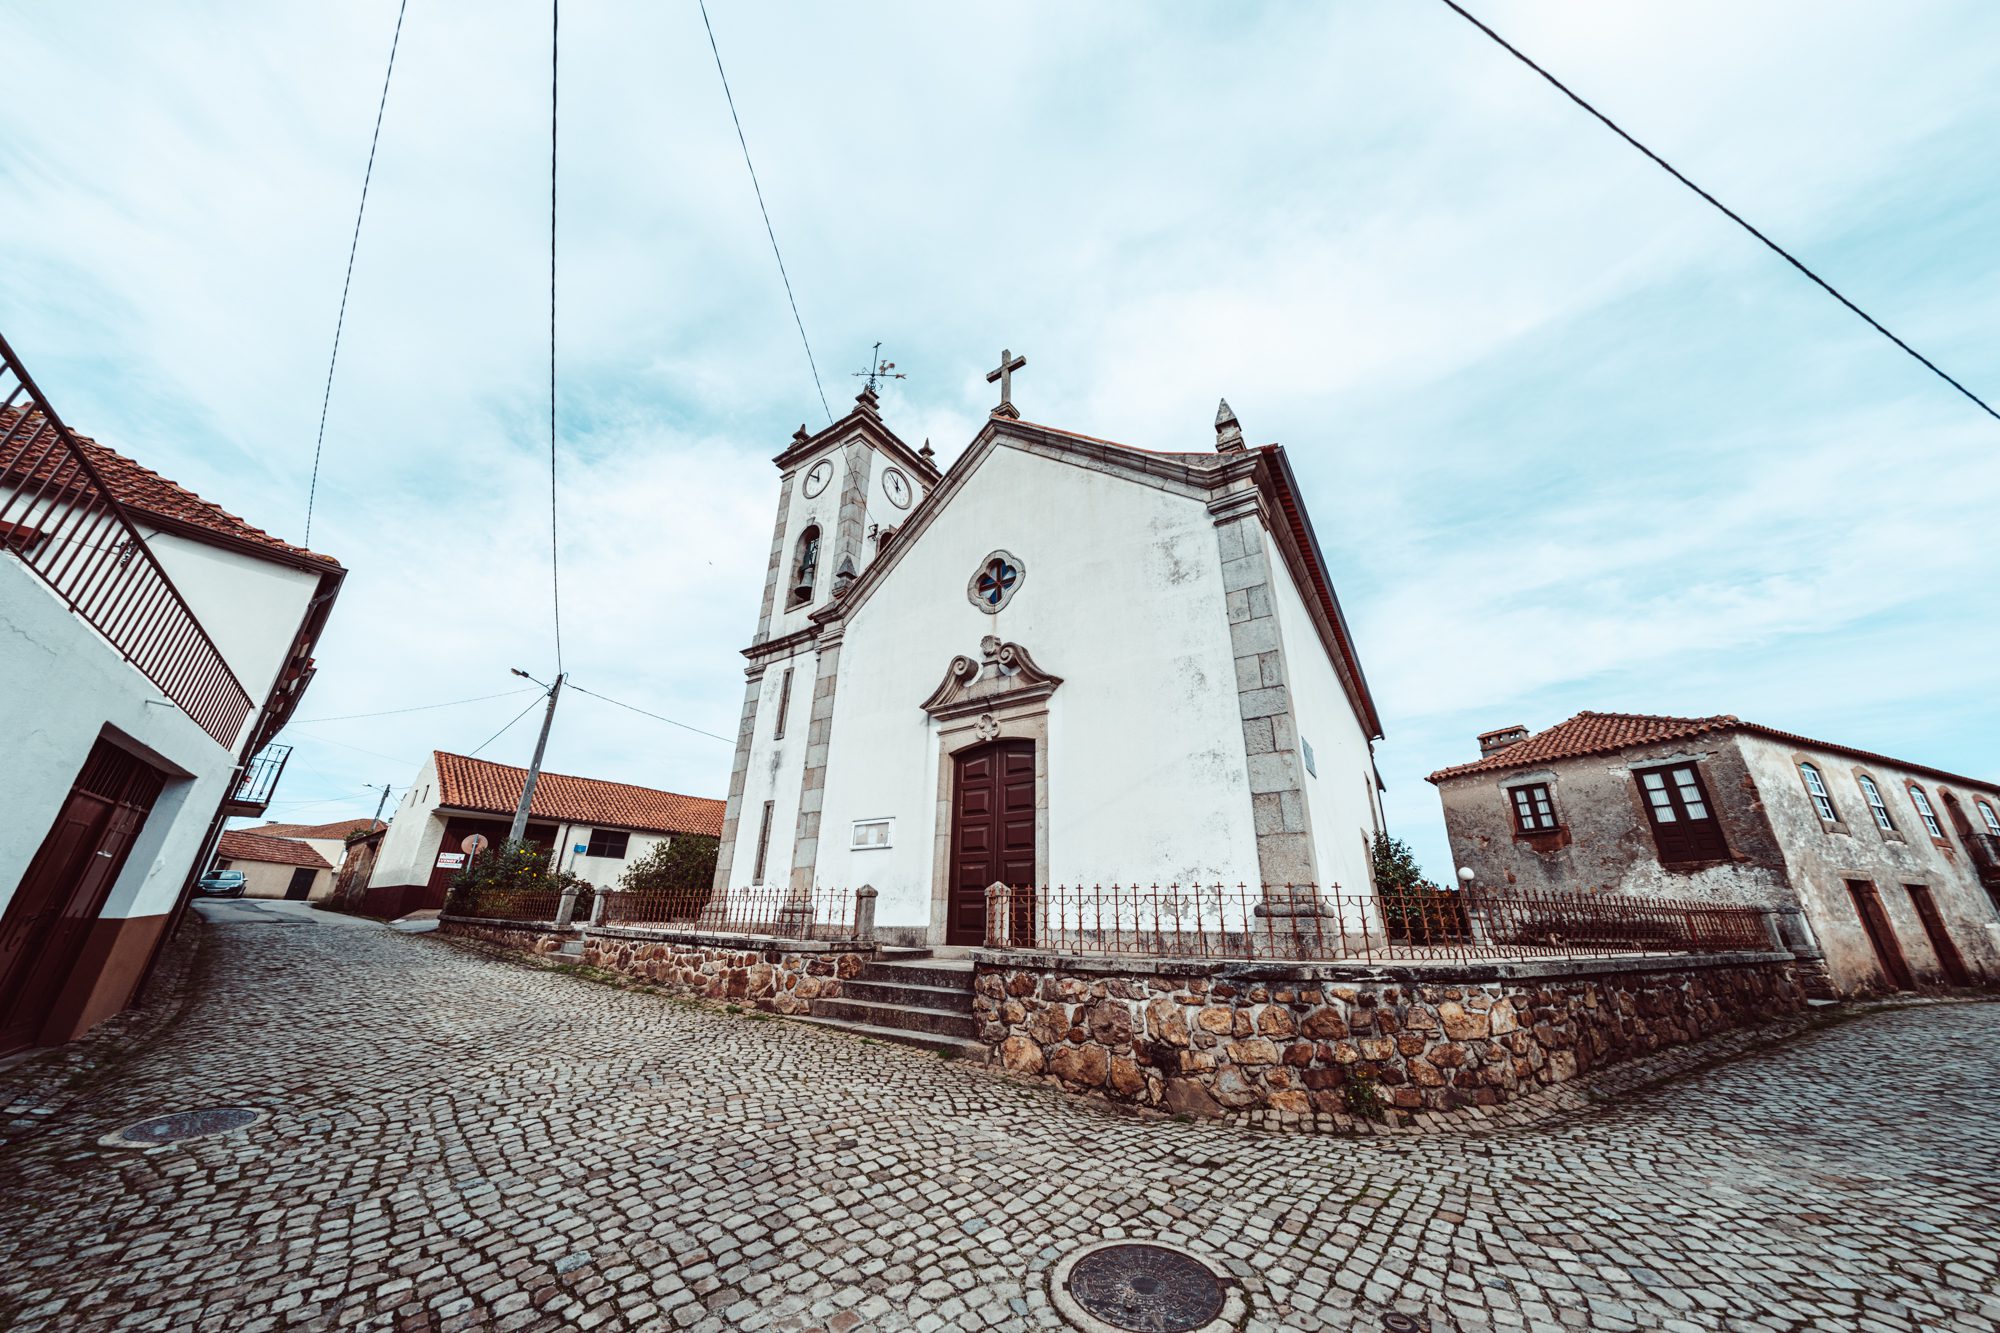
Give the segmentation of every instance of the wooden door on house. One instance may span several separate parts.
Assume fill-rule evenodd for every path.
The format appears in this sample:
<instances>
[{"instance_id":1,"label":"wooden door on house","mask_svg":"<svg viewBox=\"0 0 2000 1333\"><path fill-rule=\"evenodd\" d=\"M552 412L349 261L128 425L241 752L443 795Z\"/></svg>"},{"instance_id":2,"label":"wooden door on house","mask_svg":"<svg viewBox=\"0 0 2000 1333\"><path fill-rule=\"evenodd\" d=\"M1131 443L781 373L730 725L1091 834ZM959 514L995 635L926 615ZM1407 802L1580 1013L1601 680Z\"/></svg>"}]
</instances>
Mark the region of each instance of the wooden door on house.
<instances>
[{"instance_id":1,"label":"wooden door on house","mask_svg":"<svg viewBox=\"0 0 2000 1333\"><path fill-rule=\"evenodd\" d=\"M288 900L304 900L308 898L318 872L309 867L297 867L293 871L284 896Z\"/></svg>"},{"instance_id":2,"label":"wooden door on house","mask_svg":"<svg viewBox=\"0 0 2000 1333\"><path fill-rule=\"evenodd\" d=\"M1965 987L1971 985L1971 978L1962 957L1950 936L1929 887L1921 884L1905 884L1904 888L1909 895L1946 979L1953 987Z\"/></svg>"},{"instance_id":3,"label":"wooden door on house","mask_svg":"<svg viewBox=\"0 0 2000 1333\"><path fill-rule=\"evenodd\" d=\"M92 749L60 811L0 919L0 1053L34 1044L62 991L166 777L130 754L100 739Z\"/></svg>"},{"instance_id":4,"label":"wooden door on house","mask_svg":"<svg viewBox=\"0 0 2000 1333\"><path fill-rule=\"evenodd\" d=\"M1894 990L1914 990L1913 978L1875 885L1866 881L1848 880L1847 884L1858 914L1876 955L1880 969Z\"/></svg>"},{"instance_id":5,"label":"wooden door on house","mask_svg":"<svg viewBox=\"0 0 2000 1333\"><path fill-rule=\"evenodd\" d=\"M955 756L952 840L946 926L946 944L977 945L986 942L986 888L994 882L1030 887L1037 883L1035 741L1025 739L998 740Z\"/></svg>"},{"instance_id":6,"label":"wooden door on house","mask_svg":"<svg viewBox=\"0 0 2000 1333\"><path fill-rule=\"evenodd\" d=\"M1728 859L1729 851L1712 802L1693 763L1684 763L1636 772L1661 862L1668 865Z\"/></svg>"}]
</instances>

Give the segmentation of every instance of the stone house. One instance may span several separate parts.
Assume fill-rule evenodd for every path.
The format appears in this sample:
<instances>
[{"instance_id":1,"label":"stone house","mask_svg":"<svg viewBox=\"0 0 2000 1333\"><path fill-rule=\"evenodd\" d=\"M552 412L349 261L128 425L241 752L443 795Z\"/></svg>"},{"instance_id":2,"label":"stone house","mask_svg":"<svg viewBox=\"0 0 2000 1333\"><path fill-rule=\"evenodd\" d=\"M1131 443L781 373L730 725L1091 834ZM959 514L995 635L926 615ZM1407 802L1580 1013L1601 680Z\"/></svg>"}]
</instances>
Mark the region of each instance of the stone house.
<instances>
[{"instance_id":1,"label":"stone house","mask_svg":"<svg viewBox=\"0 0 2000 1333\"><path fill-rule=\"evenodd\" d=\"M1776 908L1795 950L1822 963L1825 983L1842 995L1935 986L2000 985L2000 785L1723 716L1699 718L1584 712L1536 734L1518 726L1483 734L1479 759L1435 772L1453 856L1488 891L1637 893Z\"/></svg>"},{"instance_id":2,"label":"stone house","mask_svg":"<svg viewBox=\"0 0 2000 1333\"><path fill-rule=\"evenodd\" d=\"M1226 402L1202 447L1160 452L1019 420L1002 382L1002 402L947 471L884 424L871 389L844 418L813 434L802 428L775 460L780 483L767 578L750 663L715 886L875 887L878 938L905 946L972 946L984 941L986 886L1136 881L1369 886L1368 837L1381 826L1372 746L1382 728L1297 481L1281 446L1250 447Z\"/></svg>"},{"instance_id":3,"label":"stone house","mask_svg":"<svg viewBox=\"0 0 2000 1333\"><path fill-rule=\"evenodd\" d=\"M484 837L489 845L503 844L526 781L526 769L439 751L420 768L375 854L360 910L374 916L395 916L442 906L452 877L464 863L469 838ZM682 834L719 835L723 817L723 802L623 783L543 771L538 779L524 836L527 842L558 853L557 864L599 887L614 886L630 861L646 855L657 844Z\"/></svg>"}]
</instances>

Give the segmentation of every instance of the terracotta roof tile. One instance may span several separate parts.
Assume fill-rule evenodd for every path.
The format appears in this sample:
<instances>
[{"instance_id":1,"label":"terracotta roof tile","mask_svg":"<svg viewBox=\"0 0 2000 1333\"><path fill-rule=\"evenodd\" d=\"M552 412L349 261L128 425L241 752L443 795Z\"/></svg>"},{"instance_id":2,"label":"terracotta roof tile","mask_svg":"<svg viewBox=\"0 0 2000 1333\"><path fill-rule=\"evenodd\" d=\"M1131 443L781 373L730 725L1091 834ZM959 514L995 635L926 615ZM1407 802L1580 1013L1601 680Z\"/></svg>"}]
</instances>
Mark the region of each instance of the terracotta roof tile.
<instances>
[{"instance_id":1,"label":"terracotta roof tile","mask_svg":"<svg viewBox=\"0 0 2000 1333\"><path fill-rule=\"evenodd\" d=\"M1689 737L1738 725L1740 720L1730 715L1690 718L1585 711L1479 760L1442 769L1428 776L1432 782L1479 773L1621 750L1627 747Z\"/></svg>"},{"instance_id":2,"label":"terracotta roof tile","mask_svg":"<svg viewBox=\"0 0 2000 1333\"><path fill-rule=\"evenodd\" d=\"M279 823L269 823L242 830L242 832L285 838L297 838L331 840L342 840L354 834L387 827L382 821L363 818L358 818L330 823L311 825Z\"/></svg>"},{"instance_id":3,"label":"terracotta roof tile","mask_svg":"<svg viewBox=\"0 0 2000 1333\"><path fill-rule=\"evenodd\" d=\"M1759 736L1795 746L1842 754L1891 767L1989 791L2000 790L2000 785L1871 751L1819 740L1725 715L1692 718L1585 711L1479 760L1442 769L1428 776L1432 783L1488 772L1496 772L1561 760L1616 752L1627 748L1696 737L1707 733L1732 731Z\"/></svg>"},{"instance_id":4,"label":"terracotta roof tile","mask_svg":"<svg viewBox=\"0 0 2000 1333\"><path fill-rule=\"evenodd\" d=\"M70 432L105 479L115 498L128 508L150 517L205 531L300 560L336 569L341 568L335 558L288 543L254 526L185 488L89 437ZM6 432L22 414L19 408L0 409L0 433ZM31 475L44 476L54 468L53 457ZM39 410L30 409L32 416L39 417Z\"/></svg>"},{"instance_id":5,"label":"terracotta roof tile","mask_svg":"<svg viewBox=\"0 0 2000 1333\"><path fill-rule=\"evenodd\" d=\"M720 836L725 802L613 782L544 771L538 777L530 816L544 819L660 833L691 833ZM526 770L445 752L434 752L439 782L439 806L512 816L526 781Z\"/></svg>"},{"instance_id":6,"label":"terracotta roof tile","mask_svg":"<svg viewBox=\"0 0 2000 1333\"><path fill-rule=\"evenodd\" d=\"M224 831L219 840L217 854L222 858L325 869L331 869L330 863L307 843L286 838L270 836L248 830Z\"/></svg>"}]
</instances>

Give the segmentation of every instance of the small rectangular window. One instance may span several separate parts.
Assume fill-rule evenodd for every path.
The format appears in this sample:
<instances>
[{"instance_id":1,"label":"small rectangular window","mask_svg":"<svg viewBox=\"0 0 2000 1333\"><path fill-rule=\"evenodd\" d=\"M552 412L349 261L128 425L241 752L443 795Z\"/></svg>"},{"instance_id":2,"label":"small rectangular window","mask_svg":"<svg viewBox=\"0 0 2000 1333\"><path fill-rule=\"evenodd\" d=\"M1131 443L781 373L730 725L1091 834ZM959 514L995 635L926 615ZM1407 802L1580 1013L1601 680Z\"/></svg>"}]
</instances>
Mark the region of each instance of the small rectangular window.
<instances>
[{"instance_id":1,"label":"small rectangular window","mask_svg":"<svg viewBox=\"0 0 2000 1333\"><path fill-rule=\"evenodd\" d=\"M1557 827L1548 785L1539 783L1512 787L1510 791L1517 831L1528 833L1552 830Z\"/></svg>"},{"instance_id":2,"label":"small rectangular window","mask_svg":"<svg viewBox=\"0 0 2000 1333\"><path fill-rule=\"evenodd\" d=\"M760 884L764 883L769 839L775 801L767 801L763 805L761 821L753 872L753 883Z\"/></svg>"},{"instance_id":3,"label":"small rectangular window","mask_svg":"<svg viewBox=\"0 0 2000 1333\"><path fill-rule=\"evenodd\" d=\"M594 857L624 858L627 854L630 832L620 829L593 828L588 839L586 855Z\"/></svg>"},{"instance_id":4,"label":"small rectangular window","mask_svg":"<svg viewBox=\"0 0 2000 1333\"><path fill-rule=\"evenodd\" d=\"M1836 811L1818 769L1812 763L1800 762L1799 770L1819 817L1826 822L1838 822Z\"/></svg>"},{"instance_id":5,"label":"small rectangular window","mask_svg":"<svg viewBox=\"0 0 2000 1333\"><path fill-rule=\"evenodd\" d=\"M781 679L781 686L777 705L776 722L773 735L774 739L781 738L785 735L786 720L793 678L793 668L786 668Z\"/></svg>"},{"instance_id":6,"label":"small rectangular window","mask_svg":"<svg viewBox=\"0 0 2000 1333\"><path fill-rule=\"evenodd\" d=\"M1895 832L1896 828L1877 785L1869 775L1864 773L1856 776L1879 830L1886 832Z\"/></svg>"},{"instance_id":7,"label":"small rectangular window","mask_svg":"<svg viewBox=\"0 0 2000 1333\"><path fill-rule=\"evenodd\" d=\"M851 849L859 850L889 848L892 844L893 819L872 819L855 821L852 827Z\"/></svg>"},{"instance_id":8,"label":"small rectangular window","mask_svg":"<svg viewBox=\"0 0 2000 1333\"><path fill-rule=\"evenodd\" d=\"M1912 802L1931 837L1942 840L1944 836L1941 826L1923 789L1911 783L1908 788Z\"/></svg>"}]
</instances>

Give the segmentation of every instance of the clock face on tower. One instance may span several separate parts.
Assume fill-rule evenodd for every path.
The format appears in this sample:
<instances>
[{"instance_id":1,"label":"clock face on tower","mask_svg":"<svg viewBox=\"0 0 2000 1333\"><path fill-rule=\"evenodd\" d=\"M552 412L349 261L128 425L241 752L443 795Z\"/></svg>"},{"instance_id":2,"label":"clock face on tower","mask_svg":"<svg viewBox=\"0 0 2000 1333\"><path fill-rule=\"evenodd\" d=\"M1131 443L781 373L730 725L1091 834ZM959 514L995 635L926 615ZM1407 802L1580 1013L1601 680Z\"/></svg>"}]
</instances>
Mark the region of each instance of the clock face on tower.
<instances>
[{"instance_id":1,"label":"clock face on tower","mask_svg":"<svg viewBox=\"0 0 2000 1333\"><path fill-rule=\"evenodd\" d=\"M822 459L809 470L803 484L803 493L808 498L816 497L825 490L831 479L834 469L833 462L829 459Z\"/></svg>"},{"instance_id":2,"label":"clock face on tower","mask_svg":"<svg viewBox=\"0 0 2000 1333\"><path fill-rule=\"evenodd\" d=\"M891 467L884 474L883 481L885 492L888 498L896 507L906 509L910 506L912 498L912 489L909 480L901 470Z\"/></svg>"}]
</instances>

